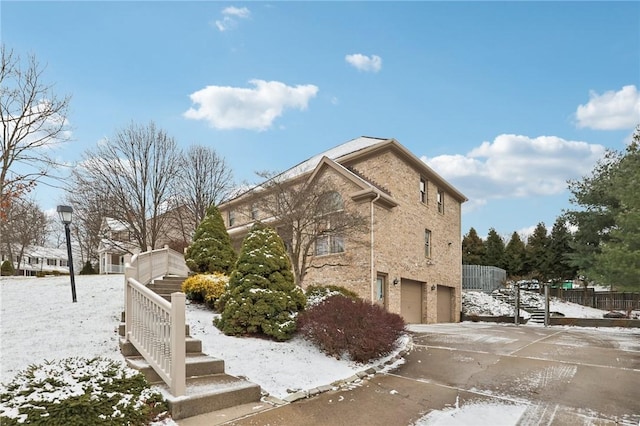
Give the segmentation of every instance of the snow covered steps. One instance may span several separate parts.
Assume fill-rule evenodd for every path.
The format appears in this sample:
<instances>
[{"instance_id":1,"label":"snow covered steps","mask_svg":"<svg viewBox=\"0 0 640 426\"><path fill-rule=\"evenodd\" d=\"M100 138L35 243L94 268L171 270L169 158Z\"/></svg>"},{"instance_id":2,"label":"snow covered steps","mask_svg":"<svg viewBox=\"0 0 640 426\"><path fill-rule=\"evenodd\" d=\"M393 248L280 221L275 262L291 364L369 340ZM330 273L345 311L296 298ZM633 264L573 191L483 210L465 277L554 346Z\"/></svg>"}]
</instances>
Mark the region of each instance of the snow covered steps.
<instances>
[{"instance_id":1,"label":"snow covered steps","mask_svg":"<svg viewBox=\"0 0 640 426\"><path fill-rule=\"evenodd\" d=\"M180 397L176 397L171 394L168 387L142 357L130 357L126 359L128 365L142 372L153 385L161 392L168 402L173 420L177 420L244 404L258 402L261 397L261 387L244 379L225 374L223 361L201 353L199 354L188 354L186 366L187 373L186 394Z\"/></svg>"}]
</instances>

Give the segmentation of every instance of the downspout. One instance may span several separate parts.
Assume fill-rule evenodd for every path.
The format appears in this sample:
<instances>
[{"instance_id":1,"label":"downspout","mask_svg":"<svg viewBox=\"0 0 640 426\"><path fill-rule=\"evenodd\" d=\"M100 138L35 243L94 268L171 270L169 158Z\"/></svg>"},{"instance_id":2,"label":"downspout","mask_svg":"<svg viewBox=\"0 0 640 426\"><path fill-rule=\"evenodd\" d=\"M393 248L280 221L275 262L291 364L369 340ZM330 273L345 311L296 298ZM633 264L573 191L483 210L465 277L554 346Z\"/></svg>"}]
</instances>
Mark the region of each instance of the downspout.
<instances>
[{"instance_id":1,"label":"downspout","mask_svg":"<svg viewBox=\"0 0 640 426\"><path fill-rule=\"evenodd\" d=\"M371 243L370 252L371 286L371 300L373 304L375 301L375 285L376 283L374 259L374 203L380 198L381 194L377 193L376 197L371 201L370 213L371 219L371 226L370 231L371 237L370 239Z\"/></svg>"}]
</instances>

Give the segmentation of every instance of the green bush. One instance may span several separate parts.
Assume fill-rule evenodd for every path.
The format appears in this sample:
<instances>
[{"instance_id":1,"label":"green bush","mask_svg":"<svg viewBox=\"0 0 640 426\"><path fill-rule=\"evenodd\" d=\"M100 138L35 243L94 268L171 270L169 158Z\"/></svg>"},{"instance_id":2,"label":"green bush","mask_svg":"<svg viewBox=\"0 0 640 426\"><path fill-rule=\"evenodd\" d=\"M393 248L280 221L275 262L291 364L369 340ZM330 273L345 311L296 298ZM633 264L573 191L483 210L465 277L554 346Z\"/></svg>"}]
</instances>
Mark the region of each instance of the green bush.
<instances>
[{"instance_id":1,"label":"green bush","mask_svg":"<svg viewBox=\"0 0 640 426\"><path fill-rule=\"evenodd\" d=\"M152 390L142 374L115 361L102 358L68 358L61 360L31 366L21 372L10 382L0 388L0 422L3 426L23 424L46 425L145 425L167 412L167 406L160 393Z\"/></svg>"},{"instance_id":2,"label":"green bush","mask_svg":"<svg viewBox=\"0 0 640 426\"><path fill-rule=\"evenodd\" d=\"M297 319L298 327L301 334L327 354L339 358L346 354L353 361L365 363L390 353L394 348L397 340L405 331L405 324L403 319L398 315L389 312L379 305L373 304L362 299L354 299L340 295L334 295L302 312Z\"/></svg>"},{"instance_id":3,"label":"green bush","mask_svg":"<svg viewBox=\"0 0 640 426\"><path fill-rule=\"evenodd\" d=\"M194 235L192 244L188 247L185 253L185 261L190 270L197 273L208 273L219 272L225 274L229 274L233 268L236 260L236 254L232 247L230 238L226 230L223 220L219 211L216 206L212 206L207 210L207 214L197 228Z\"/></svg>"},{"instance_id":4,"label":"green bush","mask_svg":"<svg viewBox=\"0 0 640 426\"><path fill-rule=\"evenodd\" d=\"M349 298L356 299L358 298L358 295L354 292L342 286L330 285L320 286L322 285L311 285L307 287L305 294L307 299L307 306L312 306L317 304L321 302L327 298L334 295L341 295Z\"/></svg>"},{"instance_id":5,"label":"green bush","mask_svg":"<svg viewBox=\"0 0 640 426\"><path fill-rule=\"evenodd\" d=\"M213 274L198 274L188 277L182 284L182 292L184 292L189 299L195 302L204 302L211 307L214 307L215 303L222 295L226 291L230 277L220 273L215 273Z\"/></svg>"},{"instance_id":6,"label":"green bush","mask_svg":"<svg viewBox=\"0 0 640 426\"><path fill-rule=\"evenodd\" d=\"M88 260L87 260L79 274L80 275L93 275L98 273L93 267L92 263Z\"/></svg>"},{"instance_id":7,"label":"green bush","mask_svg":"<svg viewBox=\"0 0 640 426\"><path fill-rule=\"evenodd\" d=\"M299 311L305 308L306 300L301 289L295 285L290 262L285 250L284 244L275 230L258 223L251 230L243 242L241 251L236 266L230 277L228 291L223 294L217 306L222 312L221 317L215 321L216 326L226 335L243 335L248 334L265 335L280 341L291 339L296 329L296 317Z\"/></svg>"},{"instance_id":8,"label":"green bush","mask_svg":"<svg viewBox=\"0 0 640 426\"><path fill-rule=\"evenodd\" d=\"M0 275L5 276L11 276L15 274L15 270L12 263L9 260L5 260L0 267Z\"/></svg>"}]
</instances>

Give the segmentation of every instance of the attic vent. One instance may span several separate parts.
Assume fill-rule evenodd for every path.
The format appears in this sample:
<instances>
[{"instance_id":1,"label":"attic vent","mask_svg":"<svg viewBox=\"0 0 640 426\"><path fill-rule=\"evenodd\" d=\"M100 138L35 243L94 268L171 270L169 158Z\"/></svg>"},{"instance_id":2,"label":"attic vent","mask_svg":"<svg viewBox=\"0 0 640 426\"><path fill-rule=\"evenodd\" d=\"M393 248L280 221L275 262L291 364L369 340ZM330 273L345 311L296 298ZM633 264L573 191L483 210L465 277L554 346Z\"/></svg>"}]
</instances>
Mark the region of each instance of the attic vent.
<instances>
[{"instance_id":1,"label":"attic vent","mask_svg":"<svg viewBox=\"0 0 640 426\"><path fill-rule=\"evenodd\" d=\"M386 194L390 196L392 196L391 192L385 187L379 184L373 180L369 178L359 171L352 166L346 166L347 169L365 181L374 186Z\"/></svg>"}]
</instances>

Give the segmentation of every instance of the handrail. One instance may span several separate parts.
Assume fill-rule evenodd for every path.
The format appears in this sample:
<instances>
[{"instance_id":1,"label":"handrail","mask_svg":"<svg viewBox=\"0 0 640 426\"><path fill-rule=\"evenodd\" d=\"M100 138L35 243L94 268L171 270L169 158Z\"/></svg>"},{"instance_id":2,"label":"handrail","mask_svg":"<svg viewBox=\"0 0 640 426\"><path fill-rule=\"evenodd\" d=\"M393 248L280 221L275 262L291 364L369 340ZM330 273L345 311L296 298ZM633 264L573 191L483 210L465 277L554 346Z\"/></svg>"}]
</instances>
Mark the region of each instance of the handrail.
<instances>
[{"instance_id":1,"label":"handrail","mask_svg":"<svg viewBox=\"0 0 640 426\"><path fill-rule=\"evenodd\" d=\"M166 246L164 248L136 254L132 257L130 263L131 267L135 268L135 276L137 281L144 285L147 285L157 278L168 275L188 276L189 270L185 263L183 254L173 250Z\"/></svg>"},{"instance_id":2,"label":"handrail","mask_svg":"<svg viewBox=\"0 0 640 426\"><path fill-rule=\"evenodd\" d=\"M135 255L125 267L125 336L169 387L173 396L183 396L186 391L185 295L181 292L171 293L171 302L169 302L145 286L154 278L166 275L187 275L188 271L182 255L166 247L165 248Z\"/></svg>"}]
</instances>

